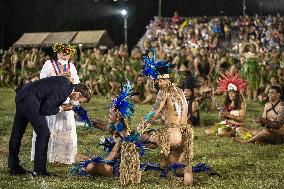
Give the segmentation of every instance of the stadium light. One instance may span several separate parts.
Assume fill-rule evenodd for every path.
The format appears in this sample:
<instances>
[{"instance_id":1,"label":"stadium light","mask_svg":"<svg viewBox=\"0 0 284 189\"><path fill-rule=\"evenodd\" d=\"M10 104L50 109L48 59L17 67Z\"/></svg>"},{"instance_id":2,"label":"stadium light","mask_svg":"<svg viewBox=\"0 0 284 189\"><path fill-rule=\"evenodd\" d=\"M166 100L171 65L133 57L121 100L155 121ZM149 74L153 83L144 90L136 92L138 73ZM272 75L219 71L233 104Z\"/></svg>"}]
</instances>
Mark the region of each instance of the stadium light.
<instances>
[{"instance_id":1,"label":"stadium light","mask_svg":"<svg viewBox=\"0 0 284 189\"><path fill-rule=\"evenodd\" d=\"M124 8L122 11L121 9L121 13L124 17L125 16L127 15L127 12Z\"/></svg>"},{"instance_id":2,"label":"stadium light","mask_svg":"<svg viewBox=\"0 0 284 189\"><path fill-rule=\"evenodd\" d=\"M127 48L127 12L124 8L122 11L121 9L121 13L124 19L124 43L126 46Z\"/></svg>"},{"instance_id":3,"label":"stadium light","mask_svg":"<svg viewBox=\"0 0 284 189\"><path fill-rule=\"evenodd\" d=\"M246 14L246 2L247 1L243 0L243 16L247 15Z\"/></svg>"}]
</instances>

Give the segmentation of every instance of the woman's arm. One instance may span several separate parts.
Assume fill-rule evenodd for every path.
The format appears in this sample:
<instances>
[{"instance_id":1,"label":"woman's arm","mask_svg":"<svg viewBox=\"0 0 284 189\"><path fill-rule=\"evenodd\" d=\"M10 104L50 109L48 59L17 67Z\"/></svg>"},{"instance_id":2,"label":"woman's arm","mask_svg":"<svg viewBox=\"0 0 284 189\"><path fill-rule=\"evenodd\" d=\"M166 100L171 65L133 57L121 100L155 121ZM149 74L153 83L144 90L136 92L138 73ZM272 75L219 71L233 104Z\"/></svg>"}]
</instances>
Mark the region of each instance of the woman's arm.
<instances>
[{"instance_id":1,"label":"woman's arm","mask_svg":"<svg viewBox=\"0 0 284 189\"><path fill-rule=\"evenodd\" d=\"M72 63L70 63L70 66L71 78L73 78L74 82L74 84L76 84L80 83L79 77L77 71L77 70L74 64Z\"/></svg>"},{"instance_id":2,"label":"woman's arm","mask_svg":"<svg viewBox=\"0 0 284 189\"><path fill-rule=\"evenodd\" d=\"M121 148L122 142L120 137L119 137L115 139L115 145L112 150L108 155L106 159L107 160L113 160L117 157L119 153ZM124 130L120 132L119 131L119 135L124 138L128 136L129 132L128 134L128 131Z\"/></svg>"},{"instance_id":3,"label":"woman's arm","mask_svg":"<svg viewBox=\"0 0 284 189\"><path fill-rule=\"evenodd\" d=\"M245 52L244 51L246 47L249 43L245 43L241 45L239 52L240 56L244 56Z\"/></svg>"},{"instance_id":4,"label":"woman's arm","mask_svg":"<svg viewBox=\"0 0 284 189\"><path fill-rule=\"evenodd\" d=\"M50 69L51 71L52 62L49 60L47 60L44 64L40 72L40 79L44 78L49 77L51 76Z\"/></svg>"},{"instance_id":5,"label":"woman's arm","mask_svg":"<svg viewBox=\"0 0 284 189\"><path fill-rule=\"evenodd\" d=\"M121 145L122 143L120 138L119 138L115 140L117 141L116 142L115 145L112 150L108 155L106 158L106 160L114 160L117 156L121 148Z\"/></svg>"},{"instance_id":6,"label":"woman's arm","mask_svg":"<svg viewBox=\"0 0 284 189\"><path fill-rule=\"evenodd\" d=\"M236 116L229 114L226 116L227 118L238 122L243 122L245 117L246 111L244 104L242 102L241 109L239 111L240 115L238 116Z\"/></svg>"}]
</instances>

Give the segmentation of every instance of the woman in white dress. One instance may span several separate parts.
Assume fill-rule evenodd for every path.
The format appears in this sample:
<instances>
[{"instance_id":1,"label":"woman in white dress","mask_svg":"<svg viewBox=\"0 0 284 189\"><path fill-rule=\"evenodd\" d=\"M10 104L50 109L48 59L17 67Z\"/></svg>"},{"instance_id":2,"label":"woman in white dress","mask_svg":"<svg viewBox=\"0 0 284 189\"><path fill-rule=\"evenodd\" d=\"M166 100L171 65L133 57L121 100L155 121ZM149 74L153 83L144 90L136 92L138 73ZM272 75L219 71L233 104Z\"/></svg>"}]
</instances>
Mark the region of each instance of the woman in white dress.
<instances>
[{"instance_id":1,"label":"woman in white dress","mask_svg":"<svg viewBox=\"0 0 284 189\"><path fill-rule=\"evenodd\" d=\"M47 159L50 163L54 163L71 164L75 162L75 156L77 153L77 138L75 122L74 113L73 111L68 111L64 112L60 112L56 115L46 116L46 119L51 133L48 148ZM43 66L40 73L40 79L53 76L60 76L64 75L70 78L73 83L76 84L80 83L76 68L75 68L74 64L69 62L70 57L75 54L76 50L69 45L63 44L55 44L53 48L54 52L57 53L58 61L52 60L47 60ZM31 159L33 162L34 156L36 135L34 131L33 133L32 144ZM66 99L65 103L69 103L69 99Z\"/></svg>"}]
</instances>

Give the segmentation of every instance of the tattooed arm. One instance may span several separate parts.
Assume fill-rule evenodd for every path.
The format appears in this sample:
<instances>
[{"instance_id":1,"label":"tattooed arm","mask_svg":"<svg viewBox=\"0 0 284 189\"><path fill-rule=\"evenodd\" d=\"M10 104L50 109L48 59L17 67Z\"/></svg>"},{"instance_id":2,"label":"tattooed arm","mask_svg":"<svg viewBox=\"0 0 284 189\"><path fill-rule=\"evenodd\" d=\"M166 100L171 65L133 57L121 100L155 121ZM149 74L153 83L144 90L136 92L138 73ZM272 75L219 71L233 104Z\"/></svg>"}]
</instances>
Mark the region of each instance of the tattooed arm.
<instances>
[{"instance_id":1,"label":"tattooed arm","mask_svg":"<svg viewBox=\"0 0 284 189\"><path fill-rule=\"evenodd\" d=\"M270 121L266 119L265 120L264 122L266 127L270 129L277 130L281 128L284 124L284 105L282 104L280 108L280 110L278 114L277 119L276 121Z\"/></svg>"}]
</instances>

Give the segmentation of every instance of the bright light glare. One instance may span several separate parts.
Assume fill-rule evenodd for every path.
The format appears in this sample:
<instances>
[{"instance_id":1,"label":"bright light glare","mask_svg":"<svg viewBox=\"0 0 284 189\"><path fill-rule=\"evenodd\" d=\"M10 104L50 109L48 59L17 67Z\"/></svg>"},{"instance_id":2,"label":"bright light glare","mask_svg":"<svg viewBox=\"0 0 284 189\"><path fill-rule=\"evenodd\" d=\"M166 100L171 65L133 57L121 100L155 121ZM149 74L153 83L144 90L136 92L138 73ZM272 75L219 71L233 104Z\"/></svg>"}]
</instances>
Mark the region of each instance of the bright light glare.
<instances>
[{"instance_id":1,"label":"bright light glare","mask_svg":"<svg viewBox=\"0 0 284 189\"><path fill-rule=\"evenodd\" d=\"M122 11L121 9L121 13L124 17L127 13L127 12L124 8Z\"/></svg>"}]
</instances>

